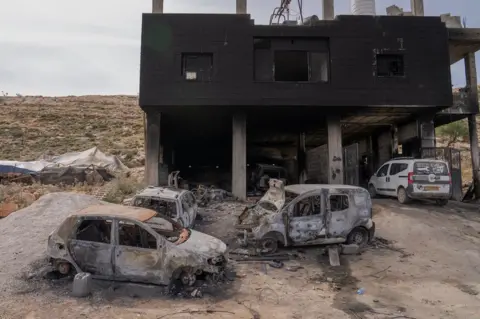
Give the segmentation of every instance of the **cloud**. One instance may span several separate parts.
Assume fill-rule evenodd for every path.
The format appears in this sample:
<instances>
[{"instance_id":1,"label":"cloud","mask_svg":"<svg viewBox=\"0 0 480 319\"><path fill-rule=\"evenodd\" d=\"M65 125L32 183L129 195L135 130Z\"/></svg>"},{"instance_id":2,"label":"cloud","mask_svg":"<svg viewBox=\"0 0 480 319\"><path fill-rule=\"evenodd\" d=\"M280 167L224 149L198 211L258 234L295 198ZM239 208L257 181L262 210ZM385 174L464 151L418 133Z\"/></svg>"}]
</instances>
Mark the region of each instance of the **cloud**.
<instances>
[{"instance_id":1,"label":"cloud","mask_svg":"<svg viewBox=\"0 0 480 319\"><path fill-rule=\"evenodd\" d=\"M134 94L138 93L140 48L141 13L151 11L151 0L85 0L81 1L49 0L36 1L28 0L0 0L2 11L0 22L0 90L11 93L51 95L112 94ZM165 12L192 13L233 13L235 9L235 0L165 0ZM452 14L466 16L470 26L480 26L480 17L475 13L480 11L480 1L472 0L459 0L454 4L447 0L425 0L426 13L437 15L453 10ZM278 6L280 0L249 0L248 10L257 23L267 23L274 7ZM384 14L386 7L394 3L408 10L410 5L410 0L377 0L377 13ZM304 12L306 16L313 14L321 15L321 0L304 0ZM452 82L456 85L463 85L465 81L463 66L454 66L452 73ZM349 14L349 0L335 0L336 14Z\"/></svg>"}]
</instances>

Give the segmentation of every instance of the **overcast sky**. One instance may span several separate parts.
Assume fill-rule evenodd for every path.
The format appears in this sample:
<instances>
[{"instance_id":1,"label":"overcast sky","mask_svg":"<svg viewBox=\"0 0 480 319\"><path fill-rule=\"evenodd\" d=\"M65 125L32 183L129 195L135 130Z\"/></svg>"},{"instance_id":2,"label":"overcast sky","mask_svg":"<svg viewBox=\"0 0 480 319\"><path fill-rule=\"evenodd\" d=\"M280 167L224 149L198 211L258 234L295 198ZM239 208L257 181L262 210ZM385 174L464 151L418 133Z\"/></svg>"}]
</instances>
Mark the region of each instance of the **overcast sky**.
<instances>
[{"instance_id":1,"label":"overcast sky","mask_svg":"<svg viewBox=\"0 0 480 319\"><path fill-rule=\"evenodd\" d=\"M64 0L0 0L0 90L13 95L17 93L25 95L73 95L96 94L134 94L138 93L140 46L141 13L151 11L151 0L84 0L80 1ZM467 26L480 28L480 0L424 0L426 15L438 15L449 12L466 18ZM165 0L165 13L206 13L235 13L235 0ZM267 23L273 8L279 4L281 0L249 0L248 10L257 23ZM377 14L385 14L385 8L394 3L406 11L410 11L410 0L376 0ZM304 16L315 14L321 16L321 0L304 0ZM465 84L463 63L452 67L453 85L458 86ZM348 14L350 0L335 0L336 14ZM478 64L480 65L480 55L477 55Z\"/></svg>"}]
</instances>

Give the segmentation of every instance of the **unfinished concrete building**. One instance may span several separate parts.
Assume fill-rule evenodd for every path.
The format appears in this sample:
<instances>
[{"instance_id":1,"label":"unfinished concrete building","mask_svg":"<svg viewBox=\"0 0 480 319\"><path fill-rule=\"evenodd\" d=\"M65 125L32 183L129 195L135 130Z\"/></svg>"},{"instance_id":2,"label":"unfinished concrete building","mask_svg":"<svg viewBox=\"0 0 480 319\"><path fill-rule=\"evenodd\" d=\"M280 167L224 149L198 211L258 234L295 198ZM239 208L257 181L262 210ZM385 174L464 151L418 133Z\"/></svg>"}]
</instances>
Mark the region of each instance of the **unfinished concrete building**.
<instances>
[{"instance_id":1,"label":"unfinished concrete building","mask_svg":"<svg viewBox=\"0 0 480 319\"><path fill-rule=\"evenodd\" d=\"M257 163L280 165L287 168L289 183L304 182L308 179L318 183L329 183L362 185L365 180L379 165L400 153L404 156L427 156L435 146L435 126L468 117L470 121L474 174L478 176L478 141L474 119L478 111L475 53L480 47L480 29L448 28L441 17L423 17L423 0L412 0L412 13L380 16L364 14L334 16L333 0L323 0L323 19L302 19L304 23L255 24L247 12L246 0L237 0L237 14L163 14L163 1L154 0L154 13L143 15L140 84L140 106L146 114L146 180L151 185L166 183L168 171L180 170L183 177L193 181L211 181L221 187L230 188L238 198L245 198L251 168ZM460 97L453 98L450 65L463 59L466 66L467 86ZM457 155L453 154L452 170L455 175Z\"/></svg>"}]
</instances>

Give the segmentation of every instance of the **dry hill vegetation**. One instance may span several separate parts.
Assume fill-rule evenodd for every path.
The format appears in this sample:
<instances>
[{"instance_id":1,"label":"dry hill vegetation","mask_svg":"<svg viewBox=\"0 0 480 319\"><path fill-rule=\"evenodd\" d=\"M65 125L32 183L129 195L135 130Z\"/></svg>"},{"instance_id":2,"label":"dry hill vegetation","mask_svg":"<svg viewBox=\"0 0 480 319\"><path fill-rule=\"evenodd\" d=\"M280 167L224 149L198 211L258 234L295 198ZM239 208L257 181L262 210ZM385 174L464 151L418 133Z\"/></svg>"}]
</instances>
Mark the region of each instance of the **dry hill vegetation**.
<instances>
[{"instance_id":1,"label":"dry hill vegetation","mask_svg":"<svg viewBox=\"0 0 480 319\"><path fill-rule=\"evenodd\" d=\"M37 159L46 152L57 155L74 151L82 151L97 146L105 153L117 155L128 167L133 168L133 175L128 177L122 176L115 181L106 194L106 199L115 202L120 202L141 186L142 170L144 163L144 145L142 112L138 105L138 99L134 96L104 96L58 97L19 96L15 97L0 97L0 159L28 161ZM101 186L82 185L68 186L23 185L12 184L8 185L0 185L0 216L28 205L43 194L66 190L94 194L101 192Z\"/></svg>"},{"instance_id":2,"label":"dry hill vegetation","mask_svg":"<svg viewBox=\"0 0 480 319\"><path fill-rule=\"evenodd\" d=\"M58 155L73 151L82 151L97 145L103 152L118 155L127 166L134 167L143 165L144 151L143 127L142 112L138 105L137 98L133 96L82 96L80 97L15 97L3 98L3 103L0 103L0 110L2 115L0 119L0 152L2 160L34 160L47 151Z\"/></svg>"}]
</instances>

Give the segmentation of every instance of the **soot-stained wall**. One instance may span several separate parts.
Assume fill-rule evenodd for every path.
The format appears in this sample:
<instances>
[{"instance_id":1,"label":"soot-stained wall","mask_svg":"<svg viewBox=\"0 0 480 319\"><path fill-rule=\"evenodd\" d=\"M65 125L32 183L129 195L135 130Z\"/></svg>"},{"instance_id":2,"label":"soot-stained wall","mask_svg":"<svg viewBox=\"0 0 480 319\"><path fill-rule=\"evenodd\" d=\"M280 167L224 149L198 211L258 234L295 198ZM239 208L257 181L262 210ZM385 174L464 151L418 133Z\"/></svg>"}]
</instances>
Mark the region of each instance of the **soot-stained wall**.
<instances>
[{"instance_id":1,"label":"soot-stained wall","mask_svg":"<svg viewBox=\"0 0 480 319\"><path fill-rule=\"evenodd\" d=\"M352 106L390 106L413 105L447 107L452 105L452 97L447 29L440 19L435 17L351 16L340 16L334 21L320 21L316 26L269 26L255 25L249 15L209 14L144 14L142 28L140 87L140 107L153 107L196 105L246 106L259 105L275 105ZM276 57L276 49L289 51L302 50L311 51L308 57L309 65L308 74L297 74L298 82L275 82L276 74L280 74L280 67L274 61L291 59L293 64L308 59L290 54ZM306 82L304 75L315 82Z\"/></svg>"}]
</instances>

